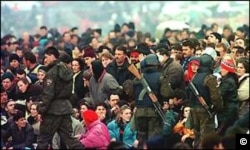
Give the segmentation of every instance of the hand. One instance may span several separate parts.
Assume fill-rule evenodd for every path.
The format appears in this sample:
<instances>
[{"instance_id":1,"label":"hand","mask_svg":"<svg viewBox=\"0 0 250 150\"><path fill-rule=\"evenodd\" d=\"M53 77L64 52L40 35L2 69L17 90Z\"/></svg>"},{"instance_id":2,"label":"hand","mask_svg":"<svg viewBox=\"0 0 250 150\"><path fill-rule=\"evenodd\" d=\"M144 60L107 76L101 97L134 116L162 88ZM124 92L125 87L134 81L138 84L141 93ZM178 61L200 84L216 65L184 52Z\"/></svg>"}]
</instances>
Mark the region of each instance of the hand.
<instances>
[{"instance_id":1,"label":"hand","mask_svg":"<svg viewBox=\"0 0 250 150\"><path fill-rule=\"evenodd\" d=\"M185 142L186 138L190 137L187 135L183 135L181 139L181 142Z\"/></svg>"},{"instance_id":2,"label":"hand","mask_svg":"<svg viewBox=\"0 0 250 150\"><path fill-rule=\"evenodd\" d=\"M119 106L114 106L113 108L112 106L111 112L115 111L118 107Z\"/></svg>"},{"instance_id":3,"label":"hand","mask_svg":"<svg viewBox=\"0 0 250 150\"><path fill-rule=\"evenodd\" d=\"M135 142L133 144L134 148L137 148L139 143L138 139L137 141L136 139Z\"/></svg>"},{"instance_id":4,"label":"hand","mask_svg":"<svg viewBox=\"0 0 250 150\"><path fill-rule=\"evenodd\" d=\"M77 138L79 140L81 136L81 134L78 134L73 137Z\"/></svg>"},{"instance_id":5,"label":"hand","mask_svg":"<svg viewBox=\"0 0 250 150\"><path fill-rule=\"evenodd\" d=\"M100 114L100 120L101 120L105 119L106 115L104 114Z\"/></svg>"},{"instance_id":6,"label":"hand","mask_svg":"<svg viewBox=\"0 0 250 150\"><path fill-rule=\"evenodd\" d=\"M116 140L117 139L113 138L110 140L115 142Z\"/></svg>"},{"instance_id":7,"label":"hand","mask_svg":"<svg viewBox=\"0 0 250 150\"><path fill-rule=\"evenodd\" d=\"M187 120L187 118L184 118L181 122L183 125Z\"/></svg>"},{"instance_id":8,"label":"hand","mask_svg":"<svg viewBox=\"0 0 250 150\"><path fill-rule=\"evenodd\" d=\"M9 147L8 150L13 150L13 147Z\"/></svg>"},{"instance_id":9,"label":"hand","mask_svg":"<svg viewBox=\"0 0 250 150\"><path fill-rule=\"evenodd\" d=\"M38 121L42 122L42 115L38 114Z\"/></svg>"}]
</instances>

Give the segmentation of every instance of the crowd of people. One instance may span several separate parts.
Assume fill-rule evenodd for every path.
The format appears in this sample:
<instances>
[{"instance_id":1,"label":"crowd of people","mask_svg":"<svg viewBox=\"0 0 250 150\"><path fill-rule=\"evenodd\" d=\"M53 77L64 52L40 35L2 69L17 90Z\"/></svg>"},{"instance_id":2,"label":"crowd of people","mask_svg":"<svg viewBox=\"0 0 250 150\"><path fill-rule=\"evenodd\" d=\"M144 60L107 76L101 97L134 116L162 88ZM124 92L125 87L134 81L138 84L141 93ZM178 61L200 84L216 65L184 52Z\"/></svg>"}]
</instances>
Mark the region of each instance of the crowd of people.
<instances>
[{"instance_id":1,"label":"crowd of people","mask_svg":"<svg viewBox=\"0 0 250 150\"><path fill-rule=\"evenodd\" d=\"M137 31L133 22L121 24L115 24L114 28L106 35L102 36L102 29L88 29L80 34L77 27L60 34L57 29L41 26L39 32L34 35L24 32L20 38L10 34L3 36L1 40L1 149L123 149L155 149L159 148L176 149L236 149L236 134L249 134L249 25L242 25L235 31L228 25L223 26L223 33L218 33L219 25L215 23L210 26L202 25L201 30L196 33L185 29L177 31L166 28L161 39L157 39L149 33ZM138 70L139 76L135 74Z\"/></svg>"}]
</instances>

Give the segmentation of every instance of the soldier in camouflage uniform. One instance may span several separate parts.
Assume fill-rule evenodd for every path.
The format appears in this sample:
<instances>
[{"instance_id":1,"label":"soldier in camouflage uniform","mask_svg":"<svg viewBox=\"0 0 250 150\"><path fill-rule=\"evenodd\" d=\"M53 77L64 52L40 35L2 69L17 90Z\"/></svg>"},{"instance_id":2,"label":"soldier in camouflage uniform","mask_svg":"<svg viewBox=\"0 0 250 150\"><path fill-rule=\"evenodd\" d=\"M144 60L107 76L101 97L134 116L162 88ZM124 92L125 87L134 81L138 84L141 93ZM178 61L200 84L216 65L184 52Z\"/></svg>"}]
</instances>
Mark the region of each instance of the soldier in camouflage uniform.
<instances>
[{"instance_id":1,"label":"soldier in camouflage uniform","mask_svg":"<svg viewBox=\"0 0 250 150\"><path fill-rule=\"evenodd\" d=\"M139 141L138 149L142 149L144 145L145 146L148 139L153 136L162 133L162 125L163 127L162 121L155 109L151 101L151 100L143 86L140 82L136 80L134 84L134 88L135 104L136 108L135 117L134 115L135 119L136 130L138 131L138 135L137 137ZM143 75L142 75L148 83L149 86L159 100L162 99L158 96L160 96L159 92L160 86L160 71L158 70L159 62L157 55L153 54L148 54L145 58L141 63L141 70Z\"/></svg>"},{"instance_id":2,"label":"soldier in camouflage uniform","mask_svg":"<svg viewBox=\"0 0 250 150\"><path fill-rule=\"evenodd\" d=\"M207 54L203 54L200 58L200 64L199 68L192 81L199 93L204 99L208 106L214 105L214 110L215 112L221 110L223 106L223 101L218 87L216 77L212 75L213 71L212 68L214 65L214 60L211 56ZM188 87L187 93L188 92L190 103L191 109L189 118L190 117L192 124L192 126L195 132L195 146L199 146L198 145L202 139L206 134L215 132L215 129L214 114L212 118L209 118L208 112L202 106L197 98Z\"/></svg>"},{"instance_id":3,"label":"soldier in camouflage uniform","mask_svg":"<svg viewBox=\"0 0 250 150\"><path fill-rule=\"evenodd\" d=\"M58 60L59 54L58 50L54 47L48 47L45 52L45 61L47 65L47 70L46 76L44 80L44 86L42 94L42 103L40 103L38 107L38 111L42 116L42 120L40 126L40 134L37 141L38 143L37 149L48 149L48 146L54 136L55 132L57 132L66 145L71 149L80 149L84 148L80 142L72 136L72 122L71 118L72 110L72 106L69 100L71 95L72 88L72 84L73 72L62 62Z\"/></svg>"}]
</instances>

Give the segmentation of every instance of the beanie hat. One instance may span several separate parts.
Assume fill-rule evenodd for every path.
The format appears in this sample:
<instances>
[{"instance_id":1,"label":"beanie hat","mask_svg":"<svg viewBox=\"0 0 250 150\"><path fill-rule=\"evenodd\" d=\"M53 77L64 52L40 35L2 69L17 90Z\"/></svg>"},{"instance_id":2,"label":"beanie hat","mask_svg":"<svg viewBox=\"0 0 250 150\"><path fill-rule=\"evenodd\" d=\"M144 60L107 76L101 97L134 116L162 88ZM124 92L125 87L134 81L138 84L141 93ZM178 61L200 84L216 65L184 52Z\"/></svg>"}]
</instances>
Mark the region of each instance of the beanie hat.
<instances>
[{"instance_id":1,"label":"beanie hat","mask_svg":"<svg viewBox=\"0 0 250 150\"><path fill-rule=\"evenodd\" d=\"M93 48L92 47L88 47L84 50L84 54L83 57L88 57L95 58L96 56L96 54Z\"/></svg>"},{"instance_id":2,"label":"beanie hat","mask_svg":"<svg viewBox=\"0 0 250 150\"><path fill-rule=\"evenodd\" d=\"M227 60L223 60L221 63L221 68L222 68L228 71L228 72L235 73L236 71L234 63L232 59L225 59Z\"/></svg>"},{"instance_id":3,"label":"beanie hat","mask_svg":"<svg viewBox=\"0 0 250 150\"><path fill-rule=\"evenodd\" d=\"M160 64L160 63L158 59L158 56L155 54L150 54L148 55L147 55L143 61L144 61L146 66L153 66L151 65L156 66Z\"/></svg>"},{"instance_id":4,"label":"beanie hat","mask_svg":"<svg viewBox=\"0 0 250 150\"><path fill-rule=\"evenodd\" d=\"M202 54L199 58L200 64L199 68L203 67L208 68L212 68L214 66L215 62L215 61L211 55L207 54Z\"/></svg>"},{"instance_id":5,"label":"beanie hat","mask_svg":"<svg viewBox=\"0 0 250 150\"><path fill-rule=\"evenodd\" d=\"M222 38L221 34L220 34L216 32L212 32L211 34L213 34L216 38L216 39L220 40L217 42L221 42Z\"/></svg>"},{"instance_id":6,"label":"beanie hat","mask_svg":"<svg viewBox=\"0 0 250 150\"><path fill-rule=\"evenodd\" d=\"M98 116L95 111L91 110L87 110L87 111L82 112L82 117L84 120L87 126L93 122L97 120L98 120Z\"/></svg>"},{"instance_id":7,"label":"beanie hat","mask_svg":"<svg viewBox=\"0 0 250 150\"><path fill-rule=\"evenodd\" d=\"M38 68L38 72L41 72L46 73L47 71L47 70L46 66L41 66Z\"/></svg>"},{"instance_id":8,"label":"beanie hat","mask_svg":"<svg viewBox=\"0 0 250 150\"><path fill-rule=\"evenodd\" d=\"M9 79L12 81L14 80L14 75L13 74L9 72L5 72L2 76L2 78L1 76L2 80Z\"/></svg>"},{"instance_id":9,"label":"beanie hat","mask_svg":"<svg viewBox=\"0 0 250 150\"><path fill-rule=\"evenodd\" d=\"M20 57L15 53L14 53L10 55L9 58L9 63L13 61L13 60L17 60L20 64Z\"/></svg>"}]
</instances>

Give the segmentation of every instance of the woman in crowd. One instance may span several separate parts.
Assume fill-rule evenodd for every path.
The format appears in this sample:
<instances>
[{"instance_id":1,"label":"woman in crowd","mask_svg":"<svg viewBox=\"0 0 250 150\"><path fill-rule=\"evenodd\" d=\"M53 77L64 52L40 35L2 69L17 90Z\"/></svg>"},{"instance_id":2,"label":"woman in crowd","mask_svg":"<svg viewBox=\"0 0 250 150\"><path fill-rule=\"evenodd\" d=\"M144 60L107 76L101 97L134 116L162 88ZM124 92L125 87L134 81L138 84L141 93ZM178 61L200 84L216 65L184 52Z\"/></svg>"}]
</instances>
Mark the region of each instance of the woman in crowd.
<instances>
[{"instance_id":1,"label":"woman in crowd","mask_svg":"<svg viewBox=\"0 0 250 150\"><path fill-rule=\"evenodd\" d=\"M31 104L30 109L30 115L27 119L28 123L33 127L35 136L37 137L38 136L40 131L39 132L40 128L39 130L40 126L41 116L39 115L37 110L38 104L39 103L35 102ZM36 144L36 140L37 140L35 137L35 142Z\"/></svg>"},{"instance_id":2,"label":"woman in crowd","mask_svg":"<svg viewBox=\"0 0 250 150\"><path fill-rule=\"evenodd\" d=\"M39 101L39 97L42 91L42 86L33 84L28 82L27 78L22 78L17 81L18 92L17 90L16 95L16 99L21 100L26 100L32 98L33 101Z\"/></svg>"},{"instance_id":3,"label":"woman in crowd","mask_svg":"<svg viewBox=\"0 0 250 150\"><path fill-rule=\"evenodd\" d=\"M84 98L86 93L87 93L88 90L85 86L84 88L84 84L82 80L83 73L84 63L80 58L75 58L74 60L73 58L72 65L72 69L74 74L73 77L73 83L72 94L71 101L73 105L74 108L78 103L80 99Z\"/></svg>"},{"instance_id":4,"label":"woman in crowd","mask_svg":"<svg viewBox=\"0 0 250 150\"><path fill-rule=\"evenodd\" d=\"M237 120L239 111L238 90L237 92L238 84L238 76L236 75L235 64L233 60L231 59L223 59L223 60L220 67L221 67L221 77L222 75L221 81L219 86L223 100L223 110L217 114L218 116L218 123L219 127L218 127L216 132L220 134L220 135L224 135L224 134L226 130L229 126L233 125L234 121Z\"/></svg>"},{"instance_id":5,"label":"woman in crowd","mask_svg":"<svg viewBox=\"0 0 250 150\"><path fill-rule=\"evenodd\" d=\"M96 112L99 118L103 123L107 125L110 121L110 117L108 113L106 112L108 112L107 108L108 110L106 103L104 102L100 103L99 102L96 106L95 112Z\"/></svg>"},{"instance_id":6,"label":"woman in crowd","mask_svg":"<svg viewBox=\"0 0 250 150\"><path fill-rule=\"evenodd\" d=\"M187 72L185 74L185 82L187 86L188 84L193 78L193 77L197 71L199 66L199 59L196 57L192 57L194 58L191 58L187 66Z\"/></svg>"},{"instance_id":7,"label":"woman in crowd","mask_svg":"<svg viewBox=\"0 0 250 150\"><path fill-rule=\"evenodd\" d=\"M179 121L174 127L173 129L173 133L176 133L177 137L179 140L179 141L187 143L188 145L192 147L192 144L194 140L194 131L185 127L185 123L187 122L187 119L190 113L190 107L188 106L184 106L182 110L183 112L182 111L182 116Z\"/></svg>"},{"instance_id":8,"label":"woman in crowd","mask_svg":"<svg viewBox=\"0 0 250 150\"><path fill-rule=\"evenodd\" d=\"M133 147L137 147L138 141L136 138L136 132L131 129L131 127L130 120L132 115L131 108L127 105L123 105L120 109L119 113L117 114L116 119L107 124L111 138L111 141L118 141L123 143L127 145L129 149L130 148Z\"/></svg>"},{"instance_id":9,"label":"woman in crowd","mask_svg":"<svg viewBox=\"0 0 250 150\"><path fill-rule=\"evenodd\" d=\"M97 149L106 149L110 142L110 135L107 126L103 123L102 123L98 117L98 115L92 110L87 110L82 113L82 118L84 118L84 122L86 127L86 133L81 135L80 135L79 139L82 144L88 149L90 148Z\"/></svg>"},{"instance_id":10,"label":"woman in crowd","mask_svg":"<svg viewBox=\"0 0 250 150\"><path fill-rule=\"evenodd\" d=\"M249 111L249 58L239 58L241 59L237 60L237 74L239 79L238 92L238 97L240 105L239 117L241 117L245 112Z\"/></svg>"},{"instance_id":11,"label":"woman in crowd","mask_svg":"<svg viewBox=\"0 0 250 150\"><path fill-rule=\"evenodd\" d=\"M100 61L101 59L104 68L106 68L108 64L112 62L114 58L114 57L109 51L106 51L102 52L100 56Z\"/></svg>"},{"instance_id":12,"label":"woman in crowd","mask_svg":"<svg viewBox=\"0 0 250 150\"><path fill-rule=\"evenodd\" d=\"M79 114L81 114L85 111L90 110L88 109L94 110L94 109L92 105L89 101L88 99L87 101L85 97L84 99L80 100L79 105ZM80 117L80 121L84 121L81 115Z\"/></svg>"}]
</instances>

